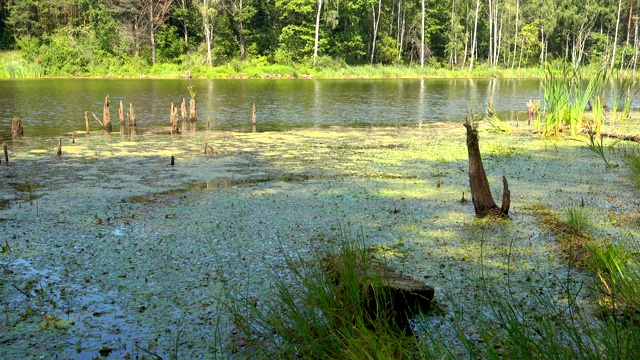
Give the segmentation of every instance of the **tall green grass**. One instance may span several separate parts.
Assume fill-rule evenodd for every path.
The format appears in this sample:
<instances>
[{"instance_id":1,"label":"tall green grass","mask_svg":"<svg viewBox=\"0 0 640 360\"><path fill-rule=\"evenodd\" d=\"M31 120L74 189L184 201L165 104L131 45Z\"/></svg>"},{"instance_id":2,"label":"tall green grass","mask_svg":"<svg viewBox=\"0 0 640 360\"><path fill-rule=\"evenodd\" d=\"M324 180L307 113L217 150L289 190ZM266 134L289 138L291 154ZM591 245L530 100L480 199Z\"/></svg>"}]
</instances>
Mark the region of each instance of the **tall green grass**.
<instances>
[{"instance_id":1,"label":"tall green grass","mask_svg":"<svg viewBox=\"0 0 640 360\"><path fill-rule=\"evenodd\" d=\"M589 245L586 262L593 277L590 283L579 281L576 275L579 270L569 263L565 273L559 273L553 281L562 285L563 293L560 297L543 286L550 279L535 279L535 274L515 287L512 252L508 251L508 265L505 271L506 282L491 279L485 275L482 255L475 304L466 304L452 295L442 312L424 314L417 318L416 336L406 336L388 319L393 317L389 314L371 318L363 304L367 289L362 287L360 265L367 262L368 255L360 239L356 241L345 239L334 255L340 261L342 282L336 283L321 266L323 257L310 260L288 259L284 270L275 278L275 297L260 300L235 292L227 308L231 314L236 328L236 339L242 346L234 350L240 358L371 359L636 359L640 349L640 253L636 242L631 250L621 245ZM379 301L385 302L383 293Z\"/></svg>"}]
</instances>

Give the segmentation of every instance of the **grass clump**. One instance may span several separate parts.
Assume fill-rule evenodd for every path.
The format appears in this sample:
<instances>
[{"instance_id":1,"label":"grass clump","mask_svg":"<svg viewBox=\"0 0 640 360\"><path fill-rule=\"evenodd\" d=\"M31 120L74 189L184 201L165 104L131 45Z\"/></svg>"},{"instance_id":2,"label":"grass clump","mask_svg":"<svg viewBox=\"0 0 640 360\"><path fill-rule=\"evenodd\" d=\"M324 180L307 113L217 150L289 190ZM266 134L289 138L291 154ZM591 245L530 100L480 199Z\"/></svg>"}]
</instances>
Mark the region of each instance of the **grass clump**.
<instances>
[{"instance_id":1,"label":"grass clump","mask_svg":"<svg viewBox=\"0 0 640 360\"><path fill-rule=\"evenodd\" d=\"M383 306L371 311L371 301L378 305L390 302L390 295L381 285L382 281L374 276L363 280L363 268L367 268L371 258L361 241L342 240L338 249L312 261L286 258L286 271L275 275L274 296L264 301L237 293L229 309L238 336L234 344L235 351L257 357L320 359L411 359L420 357L417 339L406 335L394 320L395 313ZM333 267L333 271L327 271L327 267Z\"/></svg>"},{"instance_id":2,"label":"grass clump","mask_svg":"<svg viewBox=\"0 0 640 360\"><path fill-rule=\"evenodd\" d=\"M588 210L583 207L570 207L565 210L565 220L568 226L572 229L578 233L582 233L586 231L591 225L591 215Z\"/></svg>"}]
</instances>

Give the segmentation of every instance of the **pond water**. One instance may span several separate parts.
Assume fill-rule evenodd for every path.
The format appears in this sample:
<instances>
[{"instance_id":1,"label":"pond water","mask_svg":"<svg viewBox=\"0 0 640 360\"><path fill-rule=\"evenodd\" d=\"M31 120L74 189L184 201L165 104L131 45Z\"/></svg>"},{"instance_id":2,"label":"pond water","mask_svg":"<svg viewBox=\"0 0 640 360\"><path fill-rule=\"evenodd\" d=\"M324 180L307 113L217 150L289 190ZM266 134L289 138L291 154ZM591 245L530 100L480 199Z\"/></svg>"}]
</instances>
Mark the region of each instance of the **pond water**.
<instances>
[{"instance_id":1,"label":"pond water","mask_svg":"<svg viewBox=\"0 0 640 360\"><path fill-rule=\"evenodd\" d=\"M171 102L179 106L183 98L189 99L188 85L192 85L196 93L199 128L204 128L210 115L213 130L234 130L243 131L251 129L252 103L256 104L259 129L264 131L311 127L344 126L391 126L438 122L462 121L471 110L480 114L485 112L489 98L493 97L497 114L504 119L524 119L527 99L541 99L540 81L536 79L441 79L339 80L294 79L263 80L125 79L22 79L0 81L0 140L10 138L12 117L17 116L22 118L26 136L69 134L73 131L85 131L84 111L88 111L92 130L100 129L91 112L101 117L104 97L109 94L114 131L118 130L117 109L121 100L126 110L131 102L137 114L138 125L142 127L168 126Z\"/></svg>"}]
</instances>

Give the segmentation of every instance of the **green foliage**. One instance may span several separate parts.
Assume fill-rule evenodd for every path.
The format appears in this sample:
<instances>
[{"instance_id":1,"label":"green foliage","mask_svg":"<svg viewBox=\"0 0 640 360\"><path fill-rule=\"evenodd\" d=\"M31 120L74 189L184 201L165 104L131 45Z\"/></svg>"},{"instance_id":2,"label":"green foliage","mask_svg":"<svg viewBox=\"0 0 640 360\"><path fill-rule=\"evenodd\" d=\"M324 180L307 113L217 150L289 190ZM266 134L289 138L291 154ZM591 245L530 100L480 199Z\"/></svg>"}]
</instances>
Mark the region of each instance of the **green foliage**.
<instances>
[{"instance_id":1,"label":"green foliage","mask_svg":"<svg viewBox=\"0 0 640 360\"><path fill-rule=\"evenodd\" d=\"M618 167L618 165L613 163L609 162L606 155L606 148L603 143L603 136L599 135L599 141L595 139L597 136L595 132L591 130L588 131L589 142L587 145L589 150L590 150L598 156L604 161L606 168ZM615 144L610 146L613 147Z\"/></svg>"},{"instance_id":2,"label":"green foliage","mask_svg":"<svg viewBox=\"0 0 640 360\"><path fill-rule=\"evenodd\" d=\"M585 232L591 225L591 215L589 211L583 207L570 207L565 209L565 220L568 226L576 232L579 233Z\"/></svg>"},{"instance_id":3,"label":"green foliage","mask_svg":"<svg viewBox=\"0 0 640 360\"><path fill-rule=\"evenodd\" d=\"M373 277L363 281L363 270L369 267L370 256L364 247L363 240L360 236L357 240L341 239L339 249L331 250L322 258L311 261L290 258L286 260L286 271L274 274L276 294L271 299L257 299L241 294L231 293L230 299L240 299L231 302L228 308L237 331L248 347L242 350L254 357L329 359L411 359L419 356L417 338L403 334L392 320L392 311L377 307L374 317L367 308L368 300L372 295L377 304L389 301L389 296L381 285L381 279Z\"/></svg>"}]
</instances>

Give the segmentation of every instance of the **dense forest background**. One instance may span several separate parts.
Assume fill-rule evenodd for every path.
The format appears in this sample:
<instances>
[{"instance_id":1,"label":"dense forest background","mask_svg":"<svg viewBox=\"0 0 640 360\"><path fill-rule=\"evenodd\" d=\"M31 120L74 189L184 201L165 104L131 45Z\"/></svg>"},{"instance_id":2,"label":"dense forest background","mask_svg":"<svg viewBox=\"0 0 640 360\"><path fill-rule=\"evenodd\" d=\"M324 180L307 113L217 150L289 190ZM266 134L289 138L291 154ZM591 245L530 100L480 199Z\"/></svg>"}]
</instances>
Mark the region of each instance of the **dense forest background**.
<instances>
[{"instance_id":1,"label":"dense forest background","mask_svg":"<svg viewBox=\"0 0 640 360\"><path fill-rule=\"evenodd\" d=\"M135 69L162 64L178 64L184 67L241 63L290 65L303 63L313 67L378 64L430 66L466 69L479 65L512 68L535 66L549 60L560 59L577 65L605 63L612 68L635 69L639 46L637 0L290 0L0 0L0 49L18 50L26 61L40 65L50 75L94 72L98 69L123 68Z\"/></svg>"}]
</instances>

